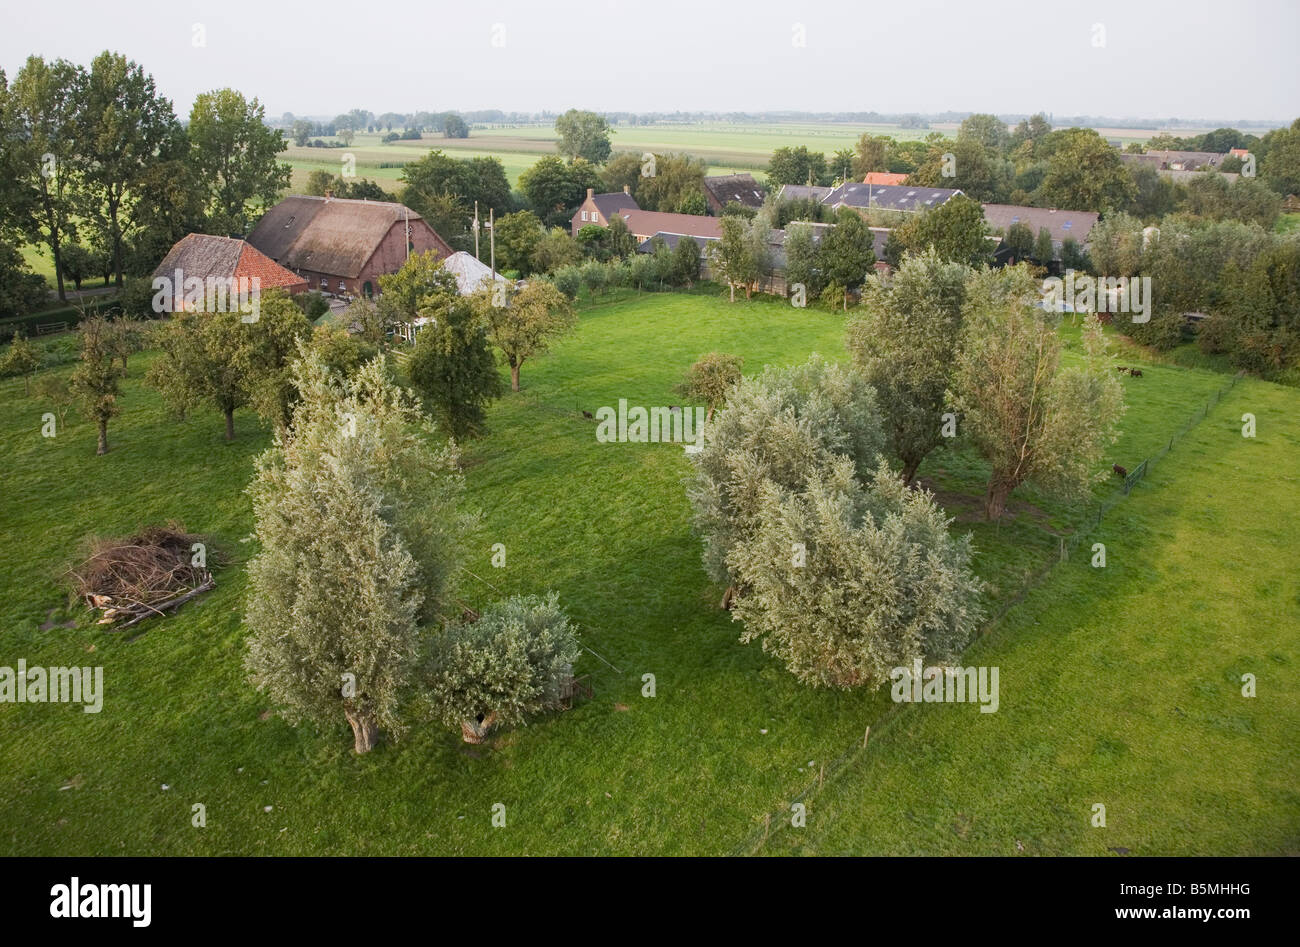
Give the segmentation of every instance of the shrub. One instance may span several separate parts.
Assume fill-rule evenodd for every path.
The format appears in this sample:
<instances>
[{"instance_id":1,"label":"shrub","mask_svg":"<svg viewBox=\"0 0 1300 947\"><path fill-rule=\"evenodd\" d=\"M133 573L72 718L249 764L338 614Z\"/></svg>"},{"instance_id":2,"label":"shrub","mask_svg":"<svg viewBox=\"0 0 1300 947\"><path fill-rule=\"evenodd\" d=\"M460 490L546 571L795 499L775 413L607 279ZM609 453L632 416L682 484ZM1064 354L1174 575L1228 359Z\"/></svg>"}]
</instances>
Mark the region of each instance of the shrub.
<instances>
[{"instance_id":1,"label":"shrub","mask_svg":"<svg viewBox=\"0 0 1300 947\"><path fill-rule=\"evenodd\" d=\"M551 281L559 290L571 299L575 299L582 286L582 269L579 265L568 264L558 268L551 274Z\"/></svg>"},{"instance_id":2,"label":"shrub","mask_svg":"<svg viewBox=\"0 0 1300 947\"><path fill-rule=\"evenodd\" d=\"M330 311L329 302L321 292L317 291L300 294L294 297L297 303L309 320L314 321Z\"/></svg>"},{"instance_id":3,"label":"shrub","mask_svg":"<svg viewBox=\"0 0 1300 947\"><path fill-rule=\"evenodd\" d=\"M702 400L707 408L706 421L712 419L715 409L725 401L727 392L742 379L743 358L712 351L703 356L692 365L682 383L677 386L676 391L685 398Z\"/></svg>"},{"instance_id":4,"label":"shrub","mask_svg":"<svg viewBox=\"0 0 1300 947\"><path fill-rule=\"evenodd\" d=\"M432 717L449 726L461 726L467 740L478 743L492 725L512 726L525 723L527 716L557 707L580 651L575 630L558 604L558 596L553 592L544 599L536 596L516 596L491 604L474 623L452 625L434 641L425 674L427 691L423 698Z\"/></svg>"},{"instance_id":5,"label":"shrub","mask_svg":"<svg viewBox=\"0 0 1300 947\"><path fill-rule=\"evenodd\" d=\"M580 267L582 285L593 294L604 290L608 281L608 271L605 265L592 259Z\"/></svg>"}]
</instances>

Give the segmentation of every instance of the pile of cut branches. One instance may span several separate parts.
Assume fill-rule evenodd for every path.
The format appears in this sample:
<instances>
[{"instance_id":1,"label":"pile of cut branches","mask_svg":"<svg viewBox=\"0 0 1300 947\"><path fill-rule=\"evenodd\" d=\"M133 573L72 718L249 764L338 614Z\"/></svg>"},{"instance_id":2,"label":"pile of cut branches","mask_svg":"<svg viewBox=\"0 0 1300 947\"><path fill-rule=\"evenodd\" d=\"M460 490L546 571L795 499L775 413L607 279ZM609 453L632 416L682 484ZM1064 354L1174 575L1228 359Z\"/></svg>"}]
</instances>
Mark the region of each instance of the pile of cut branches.
<instances>
[{"instance_id":1,"label":"pile of cut branches","mask_svg":"<svg viewBox=\"0 0 1300 947\"><path fill-rule=\"evenodd\" d=\"M187 533L182 524L171 522L164 526L149 526L126 538L93 538L87 541L83 560L67 571L73 590L92 608L103 612L98 624L114 624L117 630L129 627L151 616L165 614L216 586L207 564L208 552L202 536Z\"/></svg>"}]
</instances>

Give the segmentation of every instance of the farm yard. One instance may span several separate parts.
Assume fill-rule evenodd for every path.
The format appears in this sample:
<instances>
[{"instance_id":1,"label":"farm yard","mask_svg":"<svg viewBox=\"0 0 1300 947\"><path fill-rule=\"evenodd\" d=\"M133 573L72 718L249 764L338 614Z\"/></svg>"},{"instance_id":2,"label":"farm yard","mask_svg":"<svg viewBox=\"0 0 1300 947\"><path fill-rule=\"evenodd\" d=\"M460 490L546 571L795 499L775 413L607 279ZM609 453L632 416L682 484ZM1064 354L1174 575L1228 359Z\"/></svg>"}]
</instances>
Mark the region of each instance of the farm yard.
<instances>
[{"instance_id":1,"label":"farm yard","mask_svg":"<svg viewBox=\"0 0 1300 947\"><path fill-rule=\"evenodd\" d=\"M428 925L434 879L480 857L514 919L546 917L561 902L612 903L662 887L659 857L704 876L715 857L827 901L869 895L895 912L1029 928L1283 916L1282 867L1300 853L1300 115L1291 63L1300 10L1289 0L1252 0L1252 13L1197 32L1173 2L1083 13L998 0L942 5L751 7L417 4L304 12L242 2L137 15L76 0L58 27L18 16L0 36L0 858L0 908L11 928L84 919L81 929L246 930L255 894L272 892L258 930L338 937L340 913ZM338 890L342 868L380 896L320 911L319 890ZM558 859L620 858L592 884ZM651 907L652 921L678 925L681 897ZM1225 82L1221 62L1250 63L1251 82Z\"/></svg>"},{"instance_id":2,"label":"farm yard","mask_svg":"<svg viewBox=\"0 0 1300 947\"><path fill-rule=\"evenodd\" d=\"M1118 490L1115 478L1097 485L1091 503L1065 504L1019 489L998 525L976 516L989 467L967 448L934 451L918 472L961 532L971 531L989 613L1007 610L967 652L971 663L1001 666L1001 709L985 717L970 705L892 705L887 691L809 689L738 633L703 570L684 485L692 464L678 444L599 443L584 412L618 403L665 404L692 361L715 349L744 357L746 371L801 362L814 352L846 362L844 316L761 297L733 304L707 283L694 293L583 295L578 328L525 368L523 389L491 404L486 435L463 448L468 503L483 512L459 594L477 606L502 595L556 590L587 646L576 668L593 686L591 698L470 747L446 729L416 726L404 740L354 756L342 718L332 731L289 726L246 680L242 619L253 519L246 488L271 432L249 411L235 412L236 440L223 443L221 414L203 407L177 423L142 377L160 353L133 356L107 456L94 456L94 425L78 417L55 438L40 437L42 406L16 378L0 383L7 508L0 564L9 594L0 610L0 650L39 665L104 665L104 711L13 705L0 735L0 793L10 817L0 831L0 847L10 854L1006 854L1102 854L1117 846L1139 854L1283 854L1300 846L1298 641L1300 390L1243 378L1116 504L1070 560L1045 573L1062 541ZM174 520L212 540L216 591L126 634L107 633L66 597L61 578L85 535L124 535L143 523ZM1165 363L1116 336L1120 363L1142 366L1142 377L1124 377L1126 412L1106 458L1131 470L1160 451L1231 378L1220 372ZM807 828L781 826L795 798L808 803ZM1079 329L1065 324L1066 361L1079 357ZM1106 568L1089 566L1091 542L1107 544ZM1089 828L1093 803L1107 805L1108 828ZM1258 697L1240 697L1241 674L1258 675ZM493 804L507 806L508 828L491 829ZM206 830L191 827L192 804L207 807ZM1241 437L1244 412L1257 416L1257 437ZM503 569L490 563L495 543L507 550ZM643 696L644 674L655 675L655 696Z\"/></svg>"}]
</instances>

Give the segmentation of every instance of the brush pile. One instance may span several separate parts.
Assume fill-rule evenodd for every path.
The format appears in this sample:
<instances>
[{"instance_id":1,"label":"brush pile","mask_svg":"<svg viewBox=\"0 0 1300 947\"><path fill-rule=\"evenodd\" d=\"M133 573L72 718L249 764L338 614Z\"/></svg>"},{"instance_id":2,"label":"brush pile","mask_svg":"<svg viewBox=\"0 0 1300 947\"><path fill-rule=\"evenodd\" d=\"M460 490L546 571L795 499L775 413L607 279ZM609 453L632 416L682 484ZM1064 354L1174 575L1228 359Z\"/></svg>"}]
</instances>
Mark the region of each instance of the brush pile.
<instances>
[{"instance_id":1,"label":"brush pile","mask_svg":"<svg viewBox=\"0 0 1300 947\"><path fill-rule=\"evenodd\" d=\"M216 586L207 564L208 552L201 536L187 533L181 524L173 522L163 526L148 526L131 536L123 538L95 538L88 541L84 560L67 572L73 589L91 608L103 612L98 624L114 624L119 631L154 615L163 615Z\"/></svg>"}]
</instances>

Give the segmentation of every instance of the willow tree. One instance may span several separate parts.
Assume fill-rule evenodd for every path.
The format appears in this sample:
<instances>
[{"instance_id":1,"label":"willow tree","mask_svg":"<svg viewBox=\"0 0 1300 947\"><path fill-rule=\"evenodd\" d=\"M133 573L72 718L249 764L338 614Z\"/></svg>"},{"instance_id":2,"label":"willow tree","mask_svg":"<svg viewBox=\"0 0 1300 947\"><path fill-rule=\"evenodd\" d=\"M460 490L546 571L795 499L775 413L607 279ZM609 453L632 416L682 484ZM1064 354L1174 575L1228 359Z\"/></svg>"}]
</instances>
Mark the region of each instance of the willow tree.
<instances>
[{"instance_id":1,"label":"willow tree","mask_svg":"<svg viewBox=\"0 0 1300 947\"><path fill-rule=\"evenodd\" d=\"M760 495L767 484L794 491L802 490L815 473L827 469L835 456L849 457L864 474L874 468L885 445L875 394L858 373L828 364L815 354L806 364L787 368L770 367L753 379L743 379L727 393L728 406L715 415L699 453L695 454L695 474L688 488L695 530L703 538L703 561L712 580L727 588L724 607L747 591L729 558L733 548L753 534L760 522Z\"/></svg>"},{"instance_id":2,"label":"willow tree","mask_svg":"<svg viewBox=\"0 0 1300 947\"><path fill-rule=\"evenodd\" d=\"M929 492L909 490L883 462L866 481L847 456L838 456L824 469L815 470L804 490L788 490L768 481L759 492L755 529L728 552L728 564L748 592L738 598L732 618L744 623L743 642L758 641L803 683L832 687L879 686L895 667L910 666L918 659L929 665L950 663L973 636L980 618L979 583L969 567L972 553L969 534L958 539L949 534L947 520Z\"/></svg>"},{"instance_id":3,"label":"willow tree","mask_svg":"<svg viewBox=\"0 0 1300 947\"><path fill-rule=\"evenodd\" d=\"M356 753L371 750L381 730L395 737L404 730L403 710L428 644L421 629L445 616L462 538L474 521L457 509L463 486L454 448L431 446L432 431L408 396L390 380L382 357L373 360L348 379L331 373L317 354L306 350L294 367L293 382L302 399L294 406L292 426L276 433L273 447L261 456L250 488L260 550L250 563L245 622L252 632L245 664L253 683L284 708L286 719L326 726L345 718L352 728Z\"/></svg>"},{"instance_id":4,"label":"willow tree","mask_svg":"<svg viewBox=\"0 0 1300 947\"><path fill-rule=\"evenodd\" d=\"M969 269L961 264L942 261L934 250L907 256L887 286L875 277L868 279L863 295L863 314L849 324L846 343L868 383L876 389L892 449L901 462L903 482L911 483L923 458L943 442L943 412L961 326L961 311Z\"/></svg>"},{"instance_id":5,"label":"willow tree","mask_svg":"<svg viewBox=\"0 0 1300 947\"><path fill-rule=\"evenodd\" d=\"M1102 453L1117 438L1116 424L1123 411L1122 387L1113 370L1101 326L1094 313L1084 325L1082 356L1073 364L1062 364L1062 343L1057 330L1058 317L1036 305L1038 289L1029 267L1023 265L979 272L969 281L963 317L963 331L953 378L956 406L961 413L960 430L992 466L985 497L985 518L995 521L1003 514L1009 495L1024 482L1066 499L1082 497L1093 482L1107 475Z\"/></svg>"}]
</instances>

